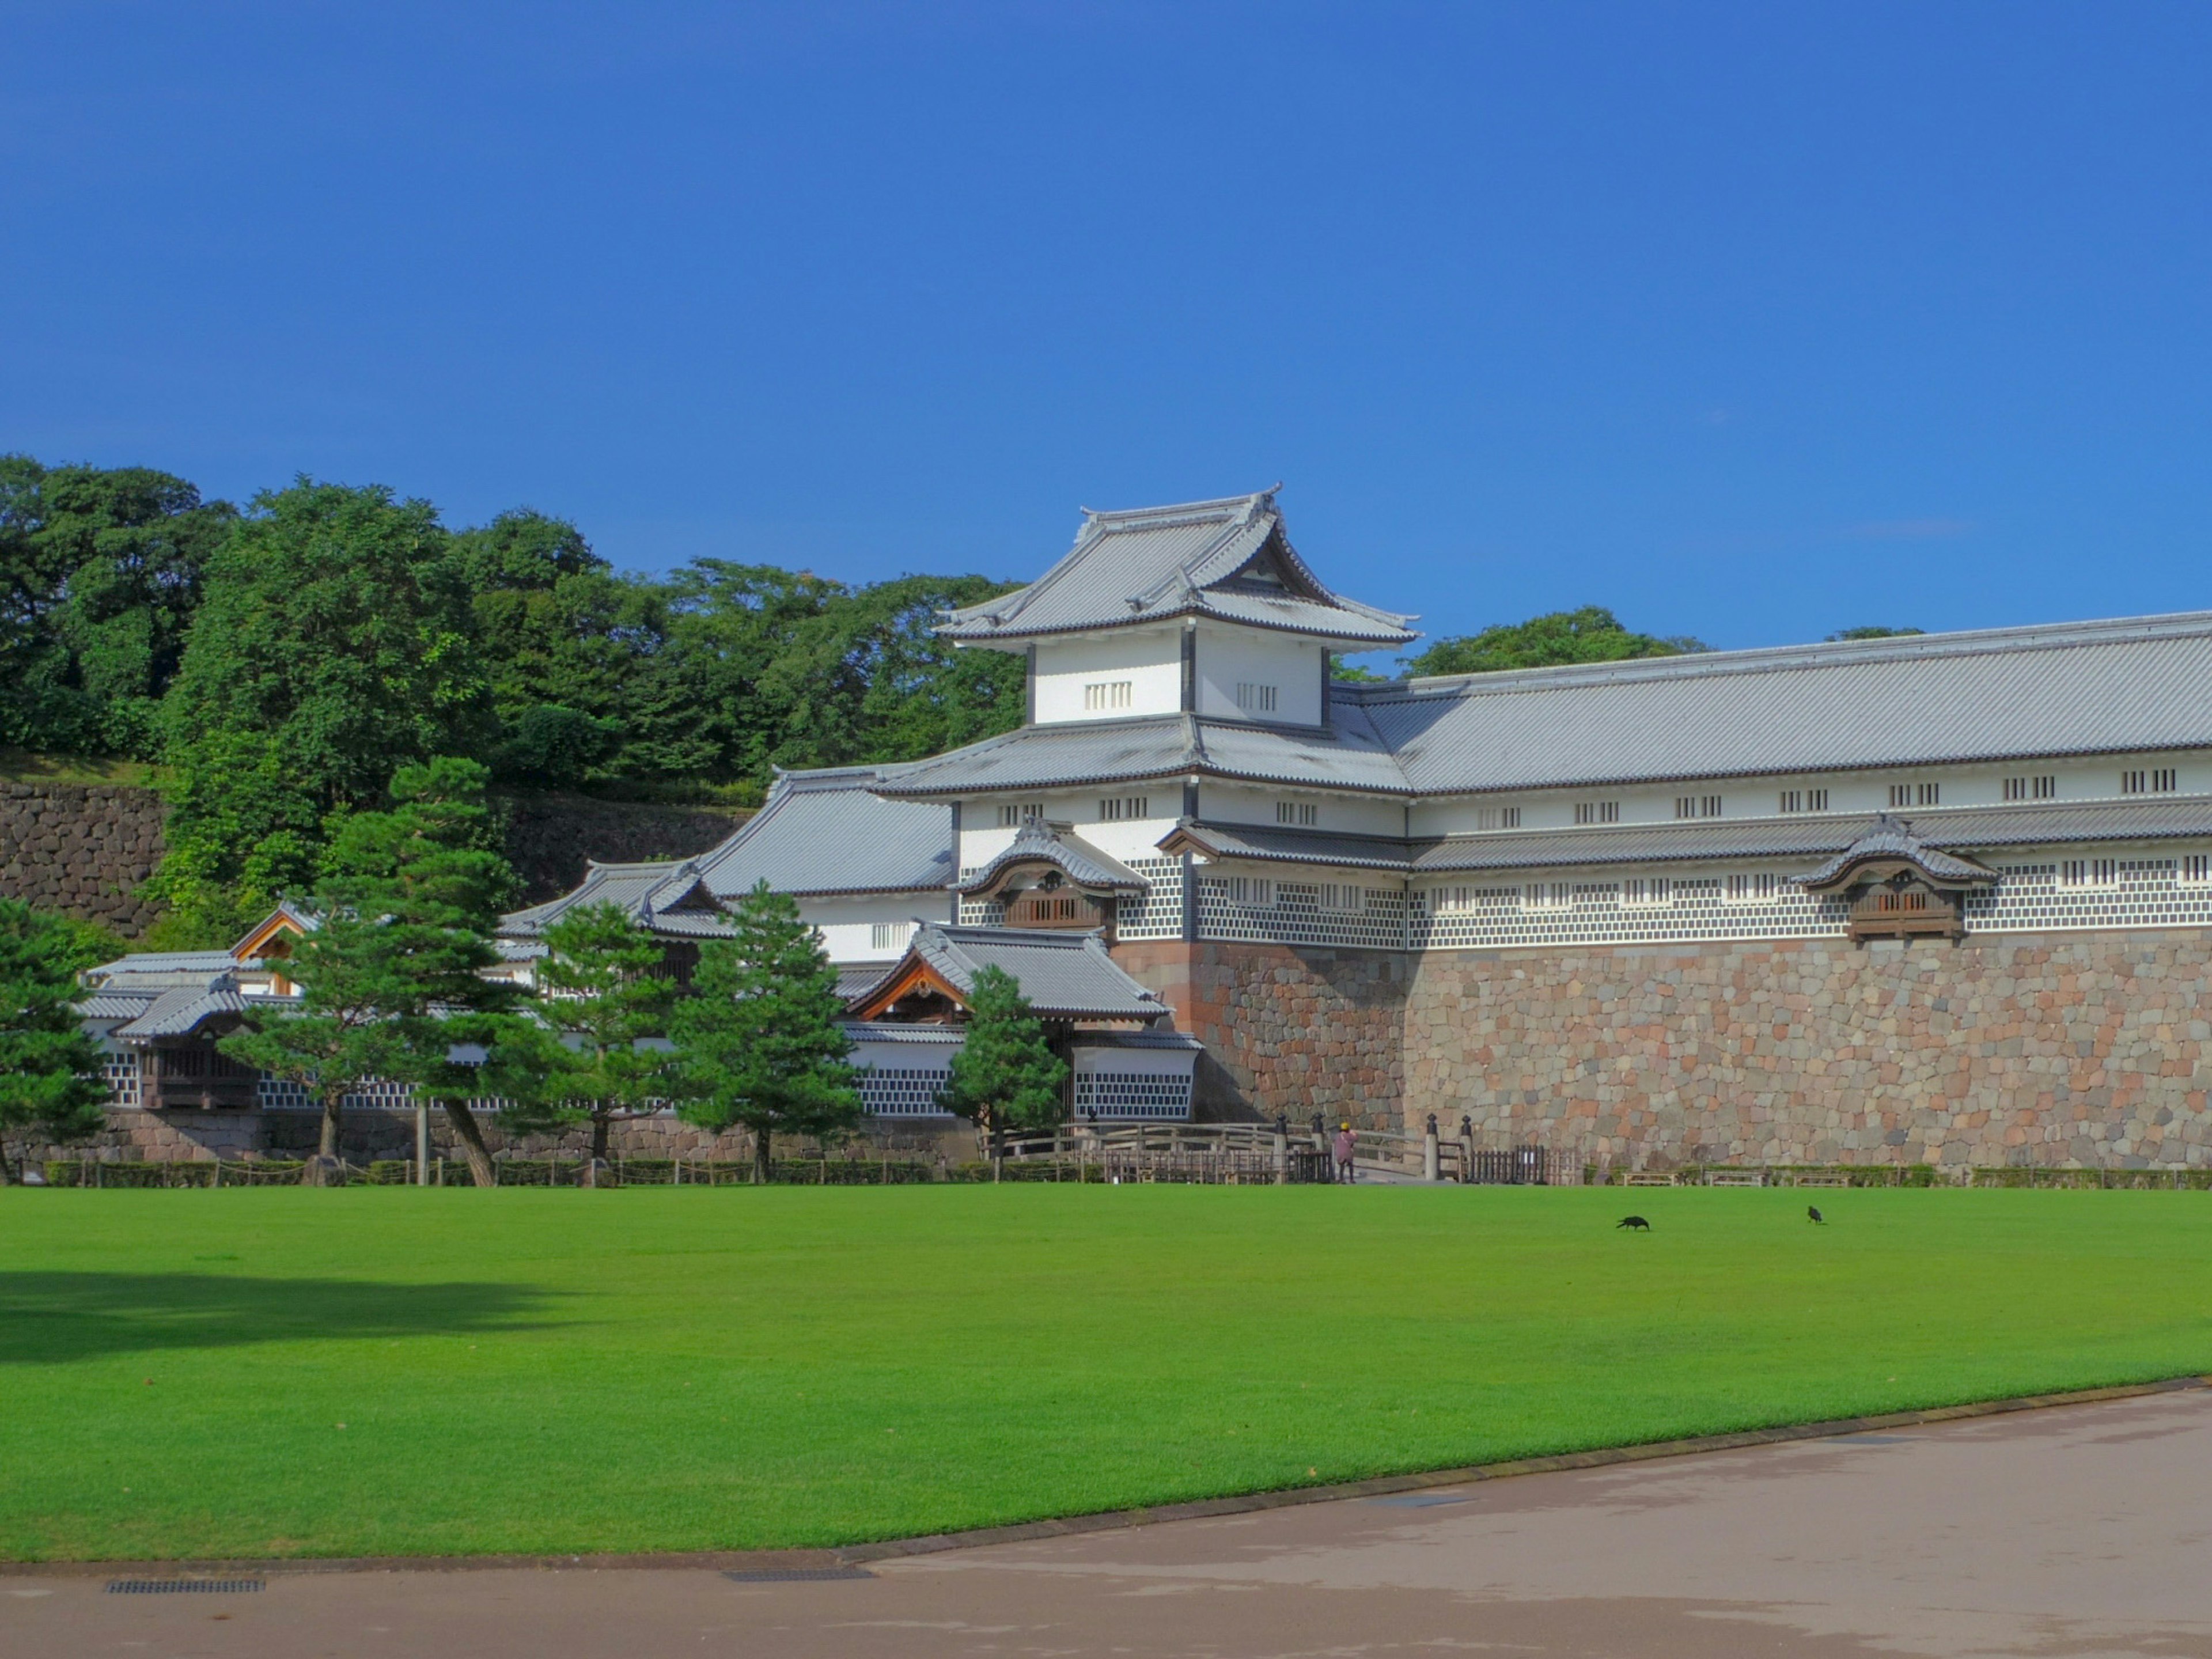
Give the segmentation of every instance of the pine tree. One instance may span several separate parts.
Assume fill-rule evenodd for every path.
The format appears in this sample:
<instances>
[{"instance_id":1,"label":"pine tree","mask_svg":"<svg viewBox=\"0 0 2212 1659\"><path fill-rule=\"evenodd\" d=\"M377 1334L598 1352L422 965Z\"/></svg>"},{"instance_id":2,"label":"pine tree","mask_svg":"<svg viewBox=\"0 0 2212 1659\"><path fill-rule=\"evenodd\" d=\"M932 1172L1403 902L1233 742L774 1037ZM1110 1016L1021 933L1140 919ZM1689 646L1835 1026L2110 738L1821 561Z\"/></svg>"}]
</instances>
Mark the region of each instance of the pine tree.
<instances>
[{"instance_id":1,"label":"pine tree","mask_svg":"<svg viewBox=\"0 0 2212 1659\"><path fill-rule=\"evenodd\" d=\"M648 1109L647 1103L667 1095L670 1060L665 1051L639 1048L640 1040L666 1037L678 988L664 969L665 948L617 905L599 904L572 910L547 929L544 939L550 951L537 972L541 988L552 994L539 1004L540 1018L569 1040L560 1050L566 1060L549 1081L566 1100L580 1103L592 1127L592 1158L598 1162L607 1158L610 1121L617 1111Z\"/></svg>"},{"instance_id":2,"label":"pine tree","mask_svg":"<svg viewBox=\"0 0 2212 1659\"><path fill-rule=\"evenodd\" d=\"M525 998L522 988L483 976L500 959L489 932L513 884L513 872L492 842L495 832L484 799L486 770L476 763L447 757L398 769L391 781L392 810L349 816L333 836L315 906L321 925L295 944L286 972L303 993L298 1011L255 1011L246 1029L220 1045L236 1058L312 1088L322 1104L321 1158L339 1157L343 1099L372 1078L407 1084L444 1106L480 1185L490 1185L495 1171L467 1099L483 1090L452 1057L456 1046L502 1040L497 1022ZM504 1034L527 1051L526 1033Z\"/></svg>"},{"instance_id":3,"label":"pine tree","mask_svg":"<svg viewBox=\"0 0 2212 1659\"><path fill-rule=\"evenodd\" d=\"M83 963L69 925L17 901L0 899L0 1133L36 1131L41 1139L64 1142L92 1135L101 1127L106 1091L99 1080L100 1058L95 1047L83 1031L72 1004L78 994L75 975ZM21 1152L10 1158L0 1145L0 1181L21 1180Z\"/></svg>"},{"instance_id":4,"label":"pine tree","mask_svg":"<svg viewBox=\"0 0 2212 1659\"><path fill-rule=\"evenodd\" d=\"M670 1026L678 1053L681 1116L717 1133L739 1123L753 1131L757 1178L765 1182L770 1173L772 1137L777 1133L827 1136L855 1127L861 1114L835 973L817 936L788 896L770 892L764 881L742 899L730 915L734 937L703 945L690 996L676 1004Z\"/></svg>"},{"instance_id":5,"label":"pine tree","mask_svg":"<svg viewBox=\"0 0 2212 1659\"><path fill-rule=\"evenodd\" d=\"M957 1115L973 1120L989 1132L994 1171L1003 1160L1005 1135L1009 1129L1041 1129L1056 1127L1064 1116L1064 1092L1068 1073L1066 1065L1052 1052L1043 1029L1015 978L994 965L978 972L969 998L969 1018L963 1046L952 1059L949 1083L939 1103Z\"/></svg>"}]
</instances>

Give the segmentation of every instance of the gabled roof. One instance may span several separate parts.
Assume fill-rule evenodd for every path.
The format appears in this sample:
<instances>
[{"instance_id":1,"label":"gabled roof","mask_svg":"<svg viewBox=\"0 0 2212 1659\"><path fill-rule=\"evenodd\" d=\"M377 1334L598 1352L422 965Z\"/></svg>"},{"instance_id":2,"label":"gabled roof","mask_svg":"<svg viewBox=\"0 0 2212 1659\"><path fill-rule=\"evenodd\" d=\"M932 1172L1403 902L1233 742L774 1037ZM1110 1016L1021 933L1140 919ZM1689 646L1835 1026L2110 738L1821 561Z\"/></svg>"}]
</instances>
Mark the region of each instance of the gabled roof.
<instances>
[{"instance_id":1,"label":"gabled roof","mask_svg":"<svg viewBox=\"0 0 2212 1659\"><path fill-rule=\"evenodd\" d=\"M1963 632L1334 687L1338 717L1351 705L1364 709L1414 795L1426 795L2155 750L2212 745L2212 612L2166 617Z\"/></svg>"},{"instance_id":2,"label":"gabled roof","mask_svg":"<svg viewBox=\"0 0 2212 1659\"><path fill-rule=\"evenodd\" d=\"M537 939L562 917L580 908L609 903L621 908L637 924L657 935L680 938L724 937L731 929L716 910L697 863L690 860L614 864L589 863L585 878L578 887L554 900L502 916L496 932L509 939Z\"/></svg>"},{"instance_id":3,"label":"gabled roof","mask_svg":"<svg viewBox=\"0 0 2212 1659\"><path fill-rule=\"evenodd\" d=\"M1287 729L1212 720L1187 714L1030 726L903 768L875 787L887 795L910 799L951 798L979 792L1054 787L1195 775L1403 793L1404 778L1361 713L1325 729Z\"/></svg>"},{"instance_id":4,"label":"gabled roof","mask_svg":"<svg viewBox=\"0 0 2212 1659\"><path fill-rule=\"evenodd\" d=\"M1406 644L1417 636L1405 625L1413 619L1346 599L1328 589L1291 549L1273 490L1249 495L1127 511L1086 510L1073 550L1042 577L1012 593L949 613L937 632L964 644L1009 643L1047 635L1091 630L1199 616L1256 627L1345 641L1369 647Z\"/></svg>"},{"instance_id":5,"label":"gabled roof","mask_svg":"<svg viewBox=\"0 0 2212 1659\"><path fill-rule=\"evenodd\" d=\"M1038 1016L1059 1019L1156 1021L1170 1013L1165 1004L1115 963L1097 935L1054 931L924 924L910 941L907 953L851 1005L856 1013L921 969L963 1000L972 994L975 977L984 968L996 966L1014 978Z\"/></svg>"},{"instance_id":6,"label":"gabled roof","mask_svg":"<svg viewBox=\"0 0 2212 1659\"><path fill-rule=\"evenodd\" d=\"M1007 867L1036 861L1052 866L1079 889L1142 894L1147 884L1135 872L1073 834L1072 829L1033 818L1025 821L1012 842L973 878L959 884L960 892L970 895L991 890Z\"/></svg>"},{"instance_id":7,"label":"gabled roof","mask_svg":"<svg viewBox=\"0 0 2212 1659\"><path fill-rule=\"evenodd\" d=\"M906 769L856 767L780 773L762 809L726 841L696 861L711 893L726 901L766 880L773 890L805 896L945 890L956 877L950 815L945 809L884 799L875 792Z\"/></svg>"},{"instance_id":8,"label":"gabled roof","mask_svg":"<svg viewBox=\"0 0 2212 1659\"><path fill-rule=\"evenodd\" d=\"M190 972L168 970L137 974L120 972L92 995L77 1002L76 1012L85 1019L124 1019L107 1034L114 1039L131 1042L190 1035L211 1017L242 1012L249 1004L229 967L228 952L164 953L167 956L223 956L226 966L215 971ZM281 1002L262 998L264 1004L283 1006Z\"/></svg>"},{"instance_id":9,"label":"gabled roof","mask_svg":"<svg viewBox=\"0 0 2212 1659\"><path fill-rule=\"evenodd\" d=\"M1876 816L1870 829L1841 854L1811 872L1789 879L1814 892L1834 890L1848 884L1858 870L1869 864L1901 861L1911 865L1931 881L1943 886L1988 886L1998 880L1998 873L1984 866L1934 848L1912 833L1912 825L1884 813Z\"/></svg>"},{"instance_id":10,"label":"gabled roof","mask_svg":"<svg viewBox=\"0 0 2212 1659\"><path fill-rule=\"evenodd\" d=\"M150 985L155 979L165 975L187 975L191 982L199 982L208 975L228 973L239 964L228 950L134 953L84 970L79 978L87 987L126 988L122 981L127 979L135 986ZM171 988L167 983L156 988Z\"/></svg>"}]
</instances>

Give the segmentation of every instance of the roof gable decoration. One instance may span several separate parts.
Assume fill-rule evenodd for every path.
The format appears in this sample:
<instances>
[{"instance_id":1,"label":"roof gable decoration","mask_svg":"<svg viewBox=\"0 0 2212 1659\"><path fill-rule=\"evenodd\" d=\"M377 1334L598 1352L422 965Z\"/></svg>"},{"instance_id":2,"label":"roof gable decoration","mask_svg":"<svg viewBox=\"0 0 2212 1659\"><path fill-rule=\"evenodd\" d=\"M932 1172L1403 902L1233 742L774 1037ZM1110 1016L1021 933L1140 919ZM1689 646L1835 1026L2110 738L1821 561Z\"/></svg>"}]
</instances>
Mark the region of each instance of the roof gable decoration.
<instances>
[{"instance_id":1,"label":"roof gable decoration","mask_svg":"<svg viewBox=\"0 0 2212 1659\"><path fill-rule=\"evenodd\" d=\"M1907 873L1937 889L1960 890L1990 887L1999 879L1998 873L1978 861L1934 848L1913 833L1911 823L1878 813L1870 830L1844 851L1811 872L1789 878L1791 882L1814 894L1838 893Z\"/></svg>"},{"instance_id":2,"label":"roof gable decoration","mask_svg":"<svg viewBox=\"0 0 2212 1659\"><path fill-rule=\"evenodd\" d=\"M947 611L937 632L961 643L1008 643L1032 637L1206 615L1232 623L1376 646L1409 643L1411 617L1352 601L1328 590L1291 545L1275 495L1277 487L1254 495L1157 507L1109 512L1088 510L1071 551L1036 582L980 605Z\"/></svg>"},{"instance_id":3,"label":"roof gable decoration","mask_svg":"<svg viewBox=\"0 0 2212 1659\"><path fill-rule=\"evenodd\" d=\"M848 1005L848 1018L866 1021L884 1018L951 1021L964 1017L976 975L986 967L996 966L1016 979L1036 1014L1050 1021L1155 1023L1171 1013L1165 1004L1115 963L1102 942L1094 934L1018 928L956 927L926 922L917 929L904 956Z\"/></svg>"},{"instance_id":4,"label":"roof gable decoration","mask_svg":"<svg viewBox=\"0 0 2212 1659\"><path fill-rule=\"evenodd\" d=\"M1843 896L1848 902L1845 932L1855 944L1874 939L1959 939L1965 935L1963 896L1970 890L1984 890L1996 883L1997 872L1976 861L1931 848L1912 833L1911 823L1882 814L1851 847L1812 872L1790 878L1811 894Z\"/></svg>"},{"instance_id":5,"label":"roof gable decoration","mask_svg":"<svg viewBox=\"0 0 2212 1659\"><path fill-rule=\"evenodd\" d=\"M1025 820L1012 843L972 878L958 884L962 896L973 898L1002 898L1013 891L1037 885L1046 872L1056 872L1066 884L1093 897L1144 893L1148 884L1133 871L1074 834L1072 824L1032 817Z\"/></svg>"}]
</instances>

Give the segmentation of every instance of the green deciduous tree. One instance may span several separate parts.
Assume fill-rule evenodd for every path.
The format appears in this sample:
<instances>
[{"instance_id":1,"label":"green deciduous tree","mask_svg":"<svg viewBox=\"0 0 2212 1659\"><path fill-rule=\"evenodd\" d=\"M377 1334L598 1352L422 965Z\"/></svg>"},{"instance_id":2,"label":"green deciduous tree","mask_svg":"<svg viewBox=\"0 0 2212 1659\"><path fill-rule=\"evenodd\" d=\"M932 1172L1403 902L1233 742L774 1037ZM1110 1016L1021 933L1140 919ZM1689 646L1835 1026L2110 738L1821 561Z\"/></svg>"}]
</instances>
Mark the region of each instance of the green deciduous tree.
<instances>
[{"instance_id":1,"label":"green deciduous tree","mask_svg":"<svg viewBox=\"0 0 2212 1659\"><path fill-rule=\"evenodd\" d=\"M676 1005L671 1021L684 1118L718 1133L738 1123L753 1132L757 1178L769 1179L775 1133L831 1135L851 1130L861 1112L836 986L837 976L815 932L801 919L795 902L761 884L739 901L730 915L734 937L703 944L690 995Z\"/></svg>"},{"instance_id":2,"label":"green deciduous tree","mask_svg":"<svg viewBox=\"0 0 2212 1659\"><path fill-rule=\"evenodd\" d=\"M173 853L155 882L155 895L175 906L186 924L204 928L198 942L221 942L218 928L263 908L319 849L323 820L331 813L376 804L394 765L485 744L489 730L486 687L476 657L469 599L447 535L428 502L399 501L383 488L355 489L306 480L258 497L214 556L181 666L161 708L167 755L178 771L168 834Z\"/></svg>"},{"instance_id":3,"label":"green deciduous tree","mask_svg":"<svg viewBox=\"0 0 2212 1659\"><path fill-rule=\"evenodd\" d=\"M566 1041L559 1048L566 1061L549 1078L549 1086L577 1104L592 1125L592 1158L607 1158L610 1121L618 1112L642 1110L669 1092L671 1057L664 1049L639 1047L644 1040L667 1038L678 987L665 969L663 943L644 932L620 906L602 904L579 908L562 916L544 932L549 953L538 969L541 1018Z\"/></svg>"},{"instance_id":4,"label":"green deciduous tree","mask_svg":"<svg viewBox=\"0 0 2212 1659\"><path fill-rule=\"evenodd\" d=\"M1067 1066L1051 1049L1045 1032L1016 979L994 965L979 970L969 998L969 1018L963 1046L951 1060L950 1081L939 1101L946 1109L985 1127L989 1133L994 1168L1003 1159L1004 1137L1009 1130L1053 1128L1063 1119Z\"/></svg>"},{"instance_id":5,"label":"green deciduous tree","mask_svg":"<svg viewBox=\"0 0 2212 1659\"><path fill-rule=\"evenodd\" d=\"M100 1127L106 1091L99 1079L100 1058L72 1006L78 995L76 974L89 963L79 938L64 922L15 900L0 899L0 1180L21 1180L21 1152L9 1153L4 1139L35 1132L43 1139L64 1142L93 1134Z\"/></svg>"},{"instance_id":6,"label":"green deciduous tree","mask_svg":"<svg viewBox=\"0 0 2212 1659\"><path fill-rule=\"evenodd\" d=\"M1610 610L1587 605L1575 611L1546 614L1520 623L1494 625L1472 635L1441 639L1402 665L1410 674L1425 676L1475 673L1532 667L1611 661L1705 652L1711 647L1689 636L1658 637L1626 630Z\"/></svg>"},{"instance_id":7,"label":"green deciduous tree","mask_svg":"<svg viewBox=\"0 0 2212 1659\"><path fill-rule=\"evenodd\" d=\"M1835 642L1923 635L1925 630L1912 627L1893 627L1880 625L1865 625L1841 629L1825 637L1827 642Z\"/></svg>"},{"instance_id":8,"label":"green deciduous tree","mask_svg":"<svg viewBox=\"0 0 2212 1659\"><path fill-rule=\"evenodd\" d=\"M46 467L27 455L0 456L0 744L61 752L154 757L157 702L177 670L209 559L237 514L226 502L204 503L192 484L146 468Z\"/></svg>"}]
</instances>

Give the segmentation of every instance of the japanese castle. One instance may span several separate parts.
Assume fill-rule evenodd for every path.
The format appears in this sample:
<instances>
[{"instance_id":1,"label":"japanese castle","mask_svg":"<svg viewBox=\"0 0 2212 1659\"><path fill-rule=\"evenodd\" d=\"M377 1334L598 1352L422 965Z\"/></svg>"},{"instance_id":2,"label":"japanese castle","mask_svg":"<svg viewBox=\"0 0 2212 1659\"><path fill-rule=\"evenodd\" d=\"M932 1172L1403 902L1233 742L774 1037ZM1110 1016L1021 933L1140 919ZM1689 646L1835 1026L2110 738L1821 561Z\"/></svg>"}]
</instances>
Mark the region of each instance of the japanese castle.
<instances>
[{"instance_id":1,"label":"japanese castle","mask_svg":"<svg viewBox=\"0 0 2212 1659\"><path fill-rule=\"evenodd\" d=\"M1085 516L1071 550L1029 586L945 617L939 633L963 648L1017 653L1027 663L1027 716L1018 730L916 763L780 775L763 809L720 847L688 861L594 866L575 891L506 918L507 970L527 977L545 924L577 903L616 902L680 954L721 930L720 907L761 881L795 896L841 971L871 1110L884 1120L931 1116L975 972L993 963L1013 972L1073 1060L1076 1115L1107 1119L1336 1115L1394 1127L1467 1118L1484 1133L1619 1159L2099 1163L2130 1167L2212 1164L2201 1059L2212 921L2212 612L1976 631L1391 682L1333 679L1334 656L1409 645L1414 620L1338 595L1294 548L1273 492ZM112 1049L118 1106L212 1109L283 1104L251 1076L224 1076L205 1039L253 998L287 991L269 947L281 916L230 952L131 957L94 972L86 1012Z\"/></svg>"}]
</instances>

